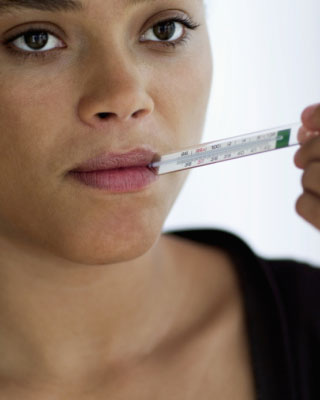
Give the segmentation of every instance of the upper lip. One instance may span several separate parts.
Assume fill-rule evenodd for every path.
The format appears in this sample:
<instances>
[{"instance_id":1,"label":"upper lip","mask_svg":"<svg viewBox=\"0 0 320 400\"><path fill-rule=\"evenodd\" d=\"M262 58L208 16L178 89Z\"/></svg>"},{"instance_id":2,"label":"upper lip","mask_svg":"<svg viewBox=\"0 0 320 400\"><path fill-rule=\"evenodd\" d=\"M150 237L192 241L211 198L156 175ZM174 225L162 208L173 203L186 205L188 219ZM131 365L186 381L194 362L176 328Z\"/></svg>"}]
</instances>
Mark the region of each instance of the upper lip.
<instances>
[{"instance_id":1,"label":"upper lip","mask_svg":"<svg viewBox=\"0 0 320 400\"><path fill-rule=\"evenodd\" d=\"M126 153L116 153L112 152L108 153L103 153L96 157L88 160L75 167L71 172L86 172L104 170L123 168L134 167L143 167L147 166L152 163L155 157L156 153L150 150L141 148L137 148Z\"/></svg>"}]
</instances>

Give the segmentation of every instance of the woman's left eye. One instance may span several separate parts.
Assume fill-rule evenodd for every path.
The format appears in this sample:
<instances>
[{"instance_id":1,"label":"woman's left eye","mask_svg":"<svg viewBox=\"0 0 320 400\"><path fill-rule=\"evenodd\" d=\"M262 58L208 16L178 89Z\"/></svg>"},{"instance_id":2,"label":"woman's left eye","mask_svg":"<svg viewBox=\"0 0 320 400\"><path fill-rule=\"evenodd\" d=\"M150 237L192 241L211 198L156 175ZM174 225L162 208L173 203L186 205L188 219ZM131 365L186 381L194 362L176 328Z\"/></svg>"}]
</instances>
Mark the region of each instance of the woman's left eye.
<instances>
[{"instance_id":1,"label":"woman's left eye","mask_svg":"<svg viewBox=\"0 0 320 400\"><path fill-rule=\"evenodd\" d=\"M163 43L167 45L172 45L174 46L184 41L187 37L186 28L194 30L200 26L195 24L188 18L176 18L169 20L163 21L158 23L146 31L142 36L141 42L145 42L150 41Z\"/></svg>"},{"instance_id":2,"label":"woman's left eye","mask_svg":"<svg viewBox=\"0 0 320 400\"><path fill-rule=\"evenodd\" d=\"M64 43L53 34L52 34L46 30L42 30L32 29L6 41L6 44L10 44L10 48L13 44L13 46L23 52L34 53L45 52L59 48L65 47Z\"/></svg>"}]
</instances>

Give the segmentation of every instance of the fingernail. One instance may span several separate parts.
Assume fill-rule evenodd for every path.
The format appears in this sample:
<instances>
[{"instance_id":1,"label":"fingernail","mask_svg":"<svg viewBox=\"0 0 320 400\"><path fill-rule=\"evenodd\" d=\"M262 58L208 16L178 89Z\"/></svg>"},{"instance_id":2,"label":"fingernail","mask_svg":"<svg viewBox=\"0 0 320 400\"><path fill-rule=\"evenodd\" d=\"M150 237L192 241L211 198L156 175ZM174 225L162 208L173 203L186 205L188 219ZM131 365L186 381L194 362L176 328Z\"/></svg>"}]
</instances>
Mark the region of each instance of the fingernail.
<instances>
[{"instance_id":1,"label":"fingernail","mask_svg":"<svg viewBox=\"0 0 320 400\"><path fill-rule=\"evenodd\" d=\"M307 131L305 135L305 137L306 139L316 137L320 135L320 132L318 131Z\"/></svg>"},{"instance_id":2,"label":"fingernail","mask_svg":"<svg viewBox=\"0 0 320 400\"><path fill-rule=\"evenodd\" d=\"M313 138L311 137L315 137L320 136L320 131L315 131L307 130L303 125L299 130L298 135L298 139L299 143L303 143L307 140Z\"/></svg>"},{"instance_id":3,"label":"fingernail","mask_svg":"<svg viewBox=\"0 0 320 400\"><path fill-rule=\"evenodd\" d=\"M308 107L303 111L302 115L302 119L307 120L309 120L313 115L315 111L320 105L319 103Z\"/></svg>"}]
</instances>

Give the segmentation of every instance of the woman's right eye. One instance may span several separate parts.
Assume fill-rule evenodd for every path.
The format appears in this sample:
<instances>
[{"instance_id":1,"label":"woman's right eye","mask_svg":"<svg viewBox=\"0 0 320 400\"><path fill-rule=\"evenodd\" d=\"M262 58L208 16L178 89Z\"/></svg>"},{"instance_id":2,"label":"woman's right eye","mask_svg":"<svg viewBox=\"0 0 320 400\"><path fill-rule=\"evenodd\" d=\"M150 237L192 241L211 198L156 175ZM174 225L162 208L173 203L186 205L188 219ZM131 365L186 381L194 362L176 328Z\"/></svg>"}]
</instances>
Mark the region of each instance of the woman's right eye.
<instances>
[{"instance_id":1,"label":"woman's right eye","mask_svg":"<svg viewBox=\"0 0 320 400\"><path fill-rule=\"evenodd\" d=\"M24 32L12 38L6 40L5 44L9 45L13 50L17 52L17 48L21 53L34 53L47 52L59 48L65 47L65 44L52 33L46 30L31 29L26 32Z\"/></svg>"}]
</instances>

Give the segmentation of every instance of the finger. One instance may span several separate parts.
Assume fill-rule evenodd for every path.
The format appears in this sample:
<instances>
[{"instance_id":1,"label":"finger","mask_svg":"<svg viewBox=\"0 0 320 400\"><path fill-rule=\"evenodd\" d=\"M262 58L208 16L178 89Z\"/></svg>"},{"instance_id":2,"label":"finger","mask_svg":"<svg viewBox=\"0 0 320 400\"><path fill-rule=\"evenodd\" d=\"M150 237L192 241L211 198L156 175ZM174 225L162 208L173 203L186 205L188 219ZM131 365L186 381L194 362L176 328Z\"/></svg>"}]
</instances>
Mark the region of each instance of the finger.
<instances>
[{"instance_id":1,"label":"finger","mask_svg":"<svg viewBox=\"0 0 320 400\"><path fill-rule=\"evenodd\" d=\"M312 131L308 129L304 126L301 126L298 132L298 137L297 137L300 144L302 144L311 139L314 137L320 136L320 130L318 131Z\"/></svg>"},{"instance_id":2,"label":"finger","mask_svg":"<svg viewBox=\"0 0 320 400\"><path fill-rule=\"evenodd\" d=\"M301 117L302 122L308 130L313 130L315 131L320 130L320 104L316 104L311 106L310 106L305 109L302 114Z\"/></svg>"},{"instance_id":3,"label":"finger","mask_svg":"<svg viewBox=\"0 0 320 400\"><path fill-rule=\"evenodd\" d=\"M320 202L320 162L313 162L306 168L304 173L302 177L302 185L305 191L310 192L315 195L319 196L319 200Z\"/></svg>"},{"instance_id":4,"label":"finger","mask_svg":"<svg viewBox=\"0 0 320 400\"><path fill-rule=\"evenodd\" d=\"M318 229L320 230L320 198L309 192L304 192L298 199L296 203L296 210L299 215Z\"/></svg>"},{"instance_id":5,"label":"finger","mask_svg":"<svg viewBox=\"0 0 320 400\"><path fill-rule=\"evenodd\" d=\"M301 146L299 150L295 153L294 160L295 164L298 168L305 169L308 164L313 161L320 161L320 136L317 136L310 139Z\"/></svg>"}]
</instances>

